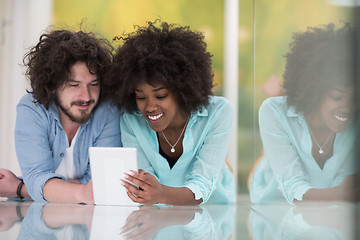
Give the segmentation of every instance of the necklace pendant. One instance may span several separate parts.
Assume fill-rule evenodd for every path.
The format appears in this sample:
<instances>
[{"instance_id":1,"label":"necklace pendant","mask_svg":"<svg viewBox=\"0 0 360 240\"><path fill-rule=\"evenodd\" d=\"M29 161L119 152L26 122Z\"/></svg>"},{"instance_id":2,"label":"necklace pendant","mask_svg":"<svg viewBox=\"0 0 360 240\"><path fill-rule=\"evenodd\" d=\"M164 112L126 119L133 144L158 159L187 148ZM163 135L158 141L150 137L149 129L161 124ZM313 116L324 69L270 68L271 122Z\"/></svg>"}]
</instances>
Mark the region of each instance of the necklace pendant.
<instances>
[{"instance_id":1,"label":"necklace pendant","mask_svg":"<svg viewBox=\"0 0 360 240\"><path fill-rule=\"evenodd\" d=\"M324 151L320 148L319 150L319 154L323 154Z\"/></svg>"},{"instance_id":2,"label":"necklace pendant","mask_svg":"<svg viewBox=\"0 0 360 240\"><path fill-rule=\"evenodd\" d=\"M175 148L173 146L170 151L172 152L170 153L174 153L175 152Z\"/></svg>"}]
</instances>

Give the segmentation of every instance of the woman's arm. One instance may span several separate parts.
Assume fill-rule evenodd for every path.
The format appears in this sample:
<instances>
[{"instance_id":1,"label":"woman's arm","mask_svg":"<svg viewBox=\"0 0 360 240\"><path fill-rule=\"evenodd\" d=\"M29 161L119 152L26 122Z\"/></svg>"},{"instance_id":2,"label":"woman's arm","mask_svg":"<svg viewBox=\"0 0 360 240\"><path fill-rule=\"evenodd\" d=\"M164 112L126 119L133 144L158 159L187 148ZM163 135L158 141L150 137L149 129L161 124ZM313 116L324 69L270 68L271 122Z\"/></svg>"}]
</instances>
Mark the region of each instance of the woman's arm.
<instances>
[{"instance_id":1,"label":"woman's arm","mask_svg":"<svg viewBox=\"0 0 360 240\"><path fill-rule=\"evenodd\" d=\"M153 204L160 203L172 205L199 205L203 199L195 200L195 196L193 192L189 189L185 187L171 187L160 184L155 177L148 173L140 169L139 172L132 171L124 178L130 181L137 185L141 189L138 189L124 181L123 182L123 186L127 188L127 193L130 199L135 202L143 204Z\"/></svg>"},{"instance_id":2,"label":"woman's arm","mask_svg":"<svg viewBox=\"0 0 360 240\"><path fill-rule=\"evenodd\" d=\"M227 152L230 144L233 128L234 113L231 105L225 98L215 97L211 99L209 105L199 113L190 133L193 138L193 143L186 141L184 144L186 149L191 149L193 156L188 170L186 171L184 187L189 188L194 194L197 200L202 199L202 203L207 202L217 187L222 188L221 196L219 195L216 197L218 201L225 203L234 202L236 197L235 182L225 162Z\"/></svg>"},{"instance_id":3,"label":"woman's arm","mask_svg":"<svg viewBox=\"0 0 360 240\"><path fill-rule=\"evenodd\" d=\"M276 181L277 187L271 190L266 189L267 192L279 190L288 202L292 202L294 199L301 200L305 192L312 188L308 180L308 174L304 168L305 161L302 160L298 152L303 144L303 135L305 130L306 124L300 117L300 116L289 109L285 98L281 97L276 98L270 98L264 101L259 110L259 127L265 155L262 161L266 160L266 166L263 170L266 174L267 179L256 179L256 175L253 176L251 191L254 195L258 195L257 191L264 189L270 179Z\"/></svg>"},{"instance_id":4,"label":"woman's arm","mask_svg":"<svg viewBox=\"0 0 360 240\"><path fill-rule=\"evenodd\" d=\"M359 176L359 172L349 176L345 179L341 185L334 187L325 189L321 189L311 188L304 194L303 199L305 201L350 201L355 202L360 200L360 191L358 183L360 179Z\"/></svg>"}]
</instances>

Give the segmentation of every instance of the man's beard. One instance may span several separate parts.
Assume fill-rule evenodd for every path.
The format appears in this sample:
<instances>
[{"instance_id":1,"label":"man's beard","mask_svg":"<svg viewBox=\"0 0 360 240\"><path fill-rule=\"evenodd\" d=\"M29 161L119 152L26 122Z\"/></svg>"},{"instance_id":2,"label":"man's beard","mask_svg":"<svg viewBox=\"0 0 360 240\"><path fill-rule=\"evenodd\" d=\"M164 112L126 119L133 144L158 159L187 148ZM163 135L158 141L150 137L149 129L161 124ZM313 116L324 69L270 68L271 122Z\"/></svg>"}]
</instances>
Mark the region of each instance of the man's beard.
<instances>
[{"instance_id":1,"label":"man's beard","mask_svg":"<svg viewBox=\"0 0 360 240\"><path fill-rule=\"evenodd\" d=\"M92 112L94 111L97 106L97 103L91 111L90 112L89 108L85 110L79 110L80 112L80 116L75 116L75 115L71 113L70 108L67 108L62 105L60 101L56 98L55 97L55 101L57 105L64 114L69 117L70 120L77 123L82 124L87 122L91 117ZM91 104L95 103L95 100L93 99L90 100L85 102L86 101L76 101L72 102L70 107L72 107L74 105L79 105L86 104L90 106Z\"/></svg>"}]
</instances>

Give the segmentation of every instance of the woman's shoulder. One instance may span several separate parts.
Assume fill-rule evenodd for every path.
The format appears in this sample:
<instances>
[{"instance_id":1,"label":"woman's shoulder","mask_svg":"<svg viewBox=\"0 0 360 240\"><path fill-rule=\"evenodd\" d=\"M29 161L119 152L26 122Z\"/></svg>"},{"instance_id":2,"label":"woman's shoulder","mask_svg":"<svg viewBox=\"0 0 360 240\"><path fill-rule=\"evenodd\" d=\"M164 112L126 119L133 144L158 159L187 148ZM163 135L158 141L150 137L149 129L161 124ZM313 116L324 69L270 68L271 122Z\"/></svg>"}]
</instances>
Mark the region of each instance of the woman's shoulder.
<instances>
[{"instance_id":1,"label":"woman's shoulder","mask_svg":"<svg viewBox=\"0 0 360 240\"><path fill-rule=\"evenodd\" d=\"M271 97L264 100L261 105L259 111L261 113L272 112L276 112L281 113L284 115L286 115L291 108L289 106L287 103L286 98L285 96L280 96L276 97Z\"/></svg>"},{"instance_id":2,"label":"woman's shoulder","mask_svg":"<svg viewBox=\"0 0 360 240\"><path fill-rule=\"evenodd\" d=\"M143 117L141 114L141 113L136 112L132 113L129 113L129 112L125 110L120 110L121 114L120 118L125 120L138 121L139 121L144 118Z\"/></svg>"},{"instance_id":3,"label":"woman's shoulder","mask_svg":"<svg viewBox=\"0 0 360 240\"><path fill-rule=\"evenodd\" d=\"M266 99L262 102L262 105L270 105L278 107L287 108L288 108L288 105L286 100L286 96L279 96L275 97L271 97Z\"/></svg>"},{"instance_id":4,"label":"woman's shoulder","mask_svg":"<svg viewBox=\"0 0 360 240\"><path fill-rule=\"evenodd\" d=\"M233 107L230 102L229 100L224 97L220 96L211 96L209 99L209 104L205 107L208 112L210 113L218 111L220 109L224 110L222 111L233 112Z\"/></svg>"},{"instance_id":5,"label":"woman's shoulder","mask_svg":"<svg viewBox=\"0 0 360 240\"><path fill-rule=\"evenodd\" d=\"M219 105L230 104L229 100L226 98L222 96L210 96L209 99L209 104Z\"/></svg>"},{"instance_id":6,"label":"woman's shoulder","mask_svg":"<svg viewBox=\"0 0 360 240\"><path fill-rule=\"evenodd\" d=\"M140 112L139 114L139 112L130 113L129 112L122 110L120 116L121 128L123 123L124 124L131 128L135 131L141 131L146 129L150 130L147 122Z\"/></svg>"}]
</instances>

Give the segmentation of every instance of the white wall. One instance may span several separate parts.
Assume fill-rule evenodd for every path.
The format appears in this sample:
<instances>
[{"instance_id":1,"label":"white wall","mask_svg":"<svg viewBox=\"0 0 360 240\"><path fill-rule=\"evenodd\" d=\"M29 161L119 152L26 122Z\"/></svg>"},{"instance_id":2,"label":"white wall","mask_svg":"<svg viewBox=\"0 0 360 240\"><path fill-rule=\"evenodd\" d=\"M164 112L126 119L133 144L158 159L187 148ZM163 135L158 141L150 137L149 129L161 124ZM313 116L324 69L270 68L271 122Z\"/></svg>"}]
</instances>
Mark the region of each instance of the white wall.
<instances>
[{"instance_id":1,"label":"white wall","mask_svg":"<svg viewBox=\"0 0 360 240\"><path fill-rule=\"evenodd\" d=\"M0 168L6 168L11 170L20 175L19 166L16 157L14 143L14 132L16 112L15 107L21 96L25 94L25 90L29 88L28 82L23 75L24 69L22 66L22 60L24 55L30 47L37 43L40 36L48 27L52 22L53 4L53 0L0 0L0 94Z\"/></svg>"},{"instance_id":2,"label":"white wall","mask_svg":"<svg viewBox=\"0 0 360 240\"><path fill-rule=\"evenodd\" d=\"M231 103L233 107L234 111L234 128L232 138L227 156L227 159L233 171L233 175L237 184L237 167L238 155L237 151L238 137L238 45L239 11L239 0L225 0L224 5L224 90L223 94Z\"/></svg>"}]
</instances>

